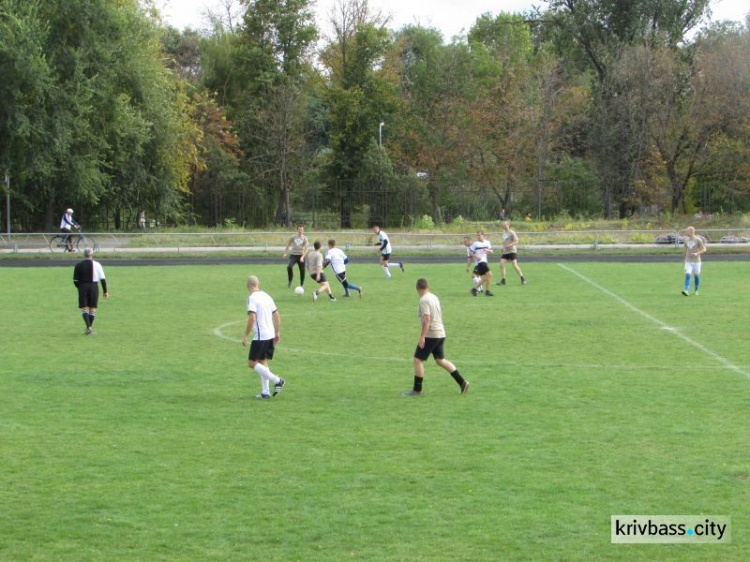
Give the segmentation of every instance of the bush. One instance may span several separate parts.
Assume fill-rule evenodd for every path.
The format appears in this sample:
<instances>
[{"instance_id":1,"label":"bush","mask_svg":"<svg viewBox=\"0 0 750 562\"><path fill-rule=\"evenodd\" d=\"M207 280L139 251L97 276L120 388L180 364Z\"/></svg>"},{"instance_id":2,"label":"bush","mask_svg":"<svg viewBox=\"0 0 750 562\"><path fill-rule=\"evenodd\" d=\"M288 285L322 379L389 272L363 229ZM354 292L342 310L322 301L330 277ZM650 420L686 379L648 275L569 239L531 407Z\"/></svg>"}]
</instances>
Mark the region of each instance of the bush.
<instances>
[{"instance_id":1,"label":"bush","mask_svg":"<svg viewBox=\"0 0 750 562\"><path fill-rule=\"evenodd\" d=\"M431 216L427 214L423 214L420 218L415 219L413 223L413 227L419 229L435 229L435 224Z\"/></svg>"}]
</instances>

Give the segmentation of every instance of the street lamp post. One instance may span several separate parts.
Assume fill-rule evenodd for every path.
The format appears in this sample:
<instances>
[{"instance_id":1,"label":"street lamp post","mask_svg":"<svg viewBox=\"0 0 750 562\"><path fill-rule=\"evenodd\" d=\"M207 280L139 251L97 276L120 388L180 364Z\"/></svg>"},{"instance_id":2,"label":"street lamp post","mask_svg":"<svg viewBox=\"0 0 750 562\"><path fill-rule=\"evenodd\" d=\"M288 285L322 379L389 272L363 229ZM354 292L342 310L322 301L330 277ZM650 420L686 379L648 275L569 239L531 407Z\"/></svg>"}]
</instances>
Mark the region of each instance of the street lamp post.
<instances>
[{"instance_id":1,"label":"street lamp post","mask_svg":"<svg viewBox=\"0 0 750 562\"><path fill-rule=\"evenodd\" d=\"M382 130L385 124L382 120L379 124L379 145L378 158L379 192L379 196L383 198L382 205L385 206L385 198L383 195L383 181L382 158ZM385 215L380 220L381 224L385 222ZM383 212L383 209L380 210Z\"/></svg>"},{"instance_id":2,"label":"street lamp post","mask_svg":"<svg viewBox=\"0 0 750 562\"><path fill-rule=\"evenodd\" d=\"M382 148L382 130L385 124L384 122L380 122L379 125L379 147Z\"/></svg>"}]
</instances>

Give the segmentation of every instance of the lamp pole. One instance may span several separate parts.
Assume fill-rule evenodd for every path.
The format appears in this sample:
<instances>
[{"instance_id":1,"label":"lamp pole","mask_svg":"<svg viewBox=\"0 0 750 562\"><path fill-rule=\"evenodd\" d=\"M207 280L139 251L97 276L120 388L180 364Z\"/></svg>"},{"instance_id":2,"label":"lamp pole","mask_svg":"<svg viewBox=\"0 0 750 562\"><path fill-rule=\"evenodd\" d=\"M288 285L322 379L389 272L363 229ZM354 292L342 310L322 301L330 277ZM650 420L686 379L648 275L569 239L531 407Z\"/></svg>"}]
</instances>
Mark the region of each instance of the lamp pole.
<instances>
[{"instance_id":1,"label":"lamp pole","mask_svg":"<svg viewBox=\"0 0 750 562\"><path fill-rule=\"evenodd\" d=\"M382 130L385 124L384 122L380 122L379 125L379 147L382 148Z\"/></svg>"},{"instance_id":2,"label":"lamp pole","mask_svg":"<svg viewBox=\"0 0 750 562\"><path fill-rule=\"evenodd\" d=\"M10 236L11 234L11 218L10 211L11 213L10 202L10 190L9 175L6 169L5 175L6 199L6 208L7 230L7 235Z\"/></svg>"}]
</instances>

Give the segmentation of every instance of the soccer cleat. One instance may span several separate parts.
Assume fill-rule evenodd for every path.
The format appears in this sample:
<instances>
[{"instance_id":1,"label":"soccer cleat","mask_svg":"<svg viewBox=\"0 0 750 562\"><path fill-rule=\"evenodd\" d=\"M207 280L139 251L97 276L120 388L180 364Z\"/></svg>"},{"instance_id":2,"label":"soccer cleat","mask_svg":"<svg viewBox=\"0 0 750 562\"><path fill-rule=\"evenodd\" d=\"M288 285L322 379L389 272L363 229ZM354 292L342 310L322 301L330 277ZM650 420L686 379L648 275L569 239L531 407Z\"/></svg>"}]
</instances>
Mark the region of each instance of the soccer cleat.
<instances>
[{"instance_id":1,"label":"soccer cleat","mask_svg":"<svg viewBox=\"0 0 750 562\"><path fill-rule=\"evenodd\" d=\"M498 285L502 286L506 285L506 279L504 278L495 284Z\"/></svg>"},{"instance_id":2,"label":"soccer cleat","mask_svg":"<svg viewBox=\"0 0 750 562\"><path fill-rule=\"evenodd\" d=\"M289 281L287 285L287 288L291 288L292 286L292 281Z\"/></svg>"},{"instance_id":3,"label":"soccer cleat","mask_svg":"<svg viewBox=\"0 0 750 562\"><path fill-rule=\"evenodd\" d=\"M470 384L469 381L464 380L463 384L461 386L461 394L467 394L469 391Z\"/></svg>"},{"instance_id":4,"label":"soccer cleat","mask_svg":"<svg viewBox=\"0 0 750 562\"><path fill-rule=\"evenodd\" d=\"M313 301L316 302L318 297L317 291L316 293L315 290L312 294Z\"/></svg>"},{"instance_id":5,"label":"soccer cleat","mask_svg":"<svg viewBox=\"0 0 750 562\"><path fill-rule=\"evenodd\" d=\"M689 292L686 290L684 290L680 293L685 296L689 296Z\"/></svg>"},{"instance_id":6,"label":"soccer cleat","mask_svg":"<svg viewBox=\"0 0 750 562\"><path fill-rule=\"evenodd\" d=\"M403 262L399 262L400 268L403 274L405 272L405 268Z\"/></svg>"},{"instance_id":7,"label":"soccer cleat","mask_svg":"<svg viewBox=\"0 0 750 562\"><path fill-rule=\"evenodd\" d=\"M478 295L478 292L476 288L472 288L470 291L470 294L475 297Z\"/></svg>"},{"instance_id":8,"label":"soccer cleat","mask_svg":"<svg viewBox=\"0 0 750 562\"><path fill-rule=\"evenodd\" d=\"M694 293L694 296L699 296L700 294L700 292L696 290Z\"/></svg>"},{"instance_id":9,"label":"soccer cleat","mask_svg":"<svg viewBox=\"0 0 750 562\"><path fill-rule=\"evenodd\" d=\"M486 297L494 297L494 293L493 293L490 291L486 291L485 294Z\"/></svg>"},{"instance_id":10,"label":"soccer cleat","mask_svg":"<svg viewBox=\"0 0 750 562\"><path fill-rule=\"evenodd\" d=\"M521 279L521 283L522 285L526 285L527 283L525 279L525 278L522 277Z\"/></svg>"},{"instance_id":11,"label":"soccer cleat","mask_svg":"<svg viewBox=\"0 0 750 562\"><path fill-rule=\"evenodd\" d=\"M274 384L274 389L273 396L277 396L282 390L285 384L285 379L281 378L279 382Z\"/></svg>"},{"instance_id":12,"label":"soccer cleat","mask_svg":"<svg viewBox=\"0 0 750 562\"><path fill-rule=\"evenodd\" d=\"M271 395L262 393L260 394L256 394L255 397L257 399L270 399L271 397Z\"/></svg>"},{"instance_id":13,"label":"soccer cleat","mask_svg":"<svg viewBox=\"0 0 750 562\"><path fill-rule=\"evenodd\" d=\"M336 302L336 298L331 295L329 299L330 302Z\"/></svg>"},{"instance_id":14,"label":"soccer cleat","mask_svg":"<svg viewBox=\"0 0 750 562\"><path fill-rule=\"evenodd\" d=\"M403 392L402 395L403 396L407 397L420 396L422 395L421 391L416 391L412 390L408 392Z\"/></svg>"},{"instance_id":15,"label":"soccer cleat","mask_svg":"<svg viewBox=\"0 0 750 562\"><path fill-rule=\"evenodd\" d=\"M351 294L347 292L348 293L345 293L344 297L346 298L351 297Z\"/></svg>"},{"instance_id":16,"label":"soccer cleat","mask_svg":"<svg viewBox=\"0 0 750 562\"><path fill-rule=\"evenodd\" d=\"M92 335L93 333L92 329L90 328L86 328L84 335Z\"/></svg>"}]
</instances>

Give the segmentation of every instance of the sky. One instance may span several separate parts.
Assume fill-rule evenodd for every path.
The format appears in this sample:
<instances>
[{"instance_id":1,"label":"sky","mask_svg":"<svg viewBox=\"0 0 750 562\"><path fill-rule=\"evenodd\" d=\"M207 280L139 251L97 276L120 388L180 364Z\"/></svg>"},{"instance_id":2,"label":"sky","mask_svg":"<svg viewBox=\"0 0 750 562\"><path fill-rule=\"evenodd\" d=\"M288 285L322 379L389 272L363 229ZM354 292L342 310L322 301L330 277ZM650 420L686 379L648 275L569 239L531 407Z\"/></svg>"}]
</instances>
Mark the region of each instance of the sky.
<instances>
[{"instance_id":1,"label":"sky","mask_svg":"<svg viewBox=\"0 0 750 562\"><path fill-rule=\"evenodd\" d=\"M391 15L390 29L398 29L407 24L418 24L439 29L446 41L450 41L452 37L468 30L479 15L488 12L494 15L500 12L520 12L530 10L534 6L546 7L546 3L541 0L370 0L370 7ZM181 29L189 26L195 29L202 29L206 27L205 11L209 8L215 9L222 4L222 0L160 0L161 12L168 24ZM746 14L750 11L748 0L712 0L713 21L726 19L744 22ZM315 9L317 22L321 29L327 29L328 16L335 0L317 0Z\"/></svg>"}]
</instances>

